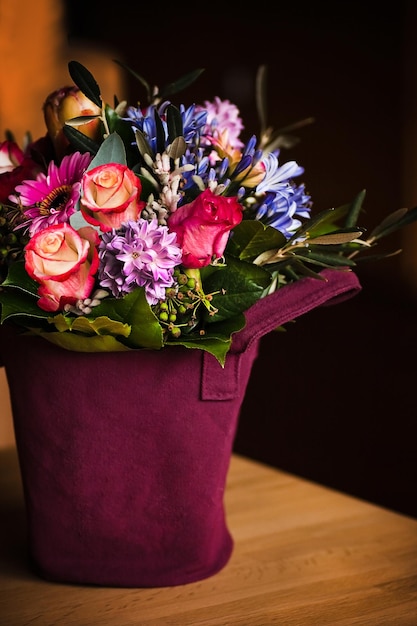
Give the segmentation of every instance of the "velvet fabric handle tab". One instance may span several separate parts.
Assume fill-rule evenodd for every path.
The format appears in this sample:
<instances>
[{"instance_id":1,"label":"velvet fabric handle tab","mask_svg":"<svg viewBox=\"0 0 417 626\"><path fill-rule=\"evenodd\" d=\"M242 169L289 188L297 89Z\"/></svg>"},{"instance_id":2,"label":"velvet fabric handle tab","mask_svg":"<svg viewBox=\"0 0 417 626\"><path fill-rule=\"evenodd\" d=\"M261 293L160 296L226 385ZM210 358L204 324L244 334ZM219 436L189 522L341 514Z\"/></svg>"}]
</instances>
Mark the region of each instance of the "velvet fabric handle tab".
<instances>
[{"instance_id":1,"label":"velvet fabric handle tab","mask_svg":"<svg viewBox=\"0 0 417 626\"><path fill-rule=\"evenodd\" d=\"M229 400L235 398L239 392L239 383L241 360L241 356L245 351L258 344L261 337L278 327L298 317L319 306L335 304L351 298L361 290L361 285L355 273L349 270L323 270L321 274L323 280L307 277L278 290L269 296L258 301L245 313L246 327L234 335L231 350L226 358L227 364L223 373L219 364L210 353L204 353L201 398L205 400Z\"/></svg>"}]
</instances>

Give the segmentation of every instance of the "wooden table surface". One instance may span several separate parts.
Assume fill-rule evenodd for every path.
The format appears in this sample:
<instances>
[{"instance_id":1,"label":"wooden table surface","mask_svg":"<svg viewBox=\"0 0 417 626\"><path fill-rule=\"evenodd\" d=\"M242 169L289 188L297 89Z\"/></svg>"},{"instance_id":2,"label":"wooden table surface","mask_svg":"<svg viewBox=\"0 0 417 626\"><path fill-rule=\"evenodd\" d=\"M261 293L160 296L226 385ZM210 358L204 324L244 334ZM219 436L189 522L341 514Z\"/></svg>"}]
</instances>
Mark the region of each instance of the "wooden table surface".
<instances>
[{"instance_id":1,"label":"wooden table surface","mask_svg":"<svg viewBox=\"0 0 417 626\"><path fill-rule=\"evenodd\" d=\"M32 575L26 557L25 515L15 448L0 450L0 626L130 626L189 626L239 625L246 626L348 626L417 626L417 520L398 514L238 456L233 456L229 473L226 500L228 523L235 541L235 548L230 561L220 573L203 581L178 587L143 589L103 588L49 583Z\"/></svg>"}]
</instances>

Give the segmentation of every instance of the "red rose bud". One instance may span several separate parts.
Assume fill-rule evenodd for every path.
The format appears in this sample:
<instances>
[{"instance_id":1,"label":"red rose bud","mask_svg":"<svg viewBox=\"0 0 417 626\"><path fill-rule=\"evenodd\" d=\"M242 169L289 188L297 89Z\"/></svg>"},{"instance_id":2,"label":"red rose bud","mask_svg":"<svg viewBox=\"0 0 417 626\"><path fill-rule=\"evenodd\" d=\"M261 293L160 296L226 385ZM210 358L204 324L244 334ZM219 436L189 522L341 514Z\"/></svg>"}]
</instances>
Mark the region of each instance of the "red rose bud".
<instances>
[{"instance_id":1,"label":"red rose bud","mask_svg":"<svg viewBox=\"0 0 417 626\"><path fill-rule=\"evenodd\" d=\"M75 86L67 86L51 93L44 102L43 109L44 117L47 128L48 134L53 142L56 154L60 160L68 151L69 142L62 131L66 121L76 117L97 115L101 115L101 109L91 101ZM77 130L92 139L97 140L100 136L100 119L97 118L77 127Z\"/></svg>"},{"instance_id":2,"label":"red rose bud","mask_svg":"<svg viewBox=\"0 0 417 626\"><path fill-rule=\"evenodd\" d=\"M213 259L220 258L223 254L231 230L242 221L243 215L242 207L235 197L226 197L214 194L210 189L206 189L193 201L180 207L168 217L168 225L171 232L175 232L183 253L182 265L186 268L199 268L209 265Z\"/></svg>"}]
</instances>

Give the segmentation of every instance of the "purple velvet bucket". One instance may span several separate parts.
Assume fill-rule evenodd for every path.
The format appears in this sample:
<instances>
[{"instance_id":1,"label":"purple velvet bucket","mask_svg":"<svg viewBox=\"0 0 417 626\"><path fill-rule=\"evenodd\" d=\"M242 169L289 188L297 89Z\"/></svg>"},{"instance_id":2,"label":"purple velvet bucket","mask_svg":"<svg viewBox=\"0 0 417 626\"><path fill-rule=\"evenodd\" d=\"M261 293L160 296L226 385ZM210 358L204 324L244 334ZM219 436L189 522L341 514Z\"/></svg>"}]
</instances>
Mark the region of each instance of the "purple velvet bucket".
<instances>
[{"instance_id":1,"label":"purple velvet bucket","mask_svg":"<svg viewBox=\"0 0 417 626\"><path fill-rule=\"evenodd\" d=\"M6 324L1 327L0 355L7 373L28 522L30 558L39 575L50 581L128 587L157 587L178 585L197 581L212 576L227 564L233 549L233 541L227 525L224 504L224 490L240 409L261 337L273 329L323 304L334 303L352 296L360 290L358 279L353 272L325 270L327 281L305 278L256 303L246 314L247 326L235 336L223 370L212 355L199 350L168 346L160 351L135 351L119 353L76 353L59 348L38 337L20 334L15 327Z\"/></svg>"}]
</instances>

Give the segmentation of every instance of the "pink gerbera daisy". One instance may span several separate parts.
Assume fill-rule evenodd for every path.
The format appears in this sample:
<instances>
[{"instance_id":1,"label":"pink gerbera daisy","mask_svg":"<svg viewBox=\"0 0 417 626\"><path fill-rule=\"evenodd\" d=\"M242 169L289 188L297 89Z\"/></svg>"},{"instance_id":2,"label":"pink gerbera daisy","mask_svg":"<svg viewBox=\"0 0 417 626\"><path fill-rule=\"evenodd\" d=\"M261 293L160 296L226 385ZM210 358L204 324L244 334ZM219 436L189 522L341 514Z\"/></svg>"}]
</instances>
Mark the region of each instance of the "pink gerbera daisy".
<instances>
[{"instance_id":1,"label":"pink gerbera daisy","mask_svg":"<svg viewBox=\"0 0 417 626\"><path fill-rule=\"evenodd\" d=\"M76 210L76 205L80 197L81 179L93 157L88 153L75 152L74 154L64 157L59 167L53 162L49 163L47 174L42 173L37 176L36 180L25 180L16 187L16 195L9 198L25 207L29 207L23 213L30 219L21 226L28 227L30 236L49 226L69 222L70 217Z\"/></svg>"}]
</instances>

